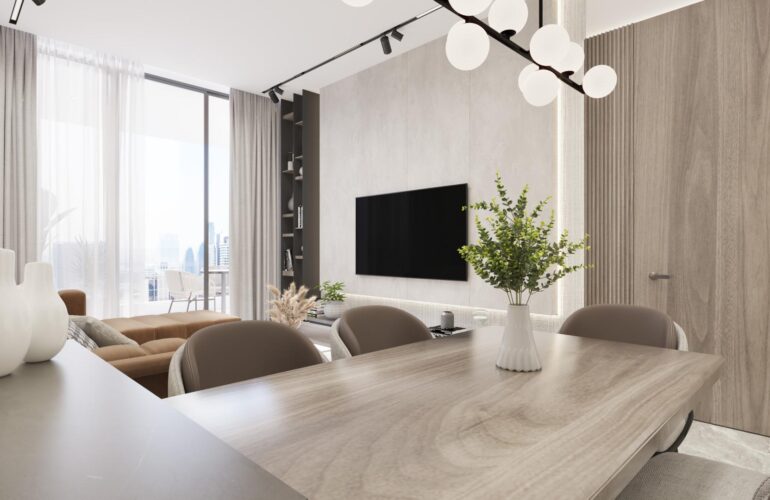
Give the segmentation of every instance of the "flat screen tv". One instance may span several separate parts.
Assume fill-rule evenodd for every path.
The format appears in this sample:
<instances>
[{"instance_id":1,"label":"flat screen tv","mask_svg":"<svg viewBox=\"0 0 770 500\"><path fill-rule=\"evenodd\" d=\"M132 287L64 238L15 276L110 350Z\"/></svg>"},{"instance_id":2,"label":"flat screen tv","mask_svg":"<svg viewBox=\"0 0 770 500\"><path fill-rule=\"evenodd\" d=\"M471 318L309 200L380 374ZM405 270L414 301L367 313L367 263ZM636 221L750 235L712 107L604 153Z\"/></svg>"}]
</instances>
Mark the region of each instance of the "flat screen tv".
<instances>
[{"instance_id":1,"label":"flat screen tv","mask_svg":"<svg viewBox=\"0 0 770 500\"><path fill-rule=\"evenodd\" d=\"M468 199L467 184L457 185L356 198L356 274L369 275L463 281L468 280L468 266L459 255L458 249L468 242L468 214L462 210Z\"/></svg>"}]
</instances>

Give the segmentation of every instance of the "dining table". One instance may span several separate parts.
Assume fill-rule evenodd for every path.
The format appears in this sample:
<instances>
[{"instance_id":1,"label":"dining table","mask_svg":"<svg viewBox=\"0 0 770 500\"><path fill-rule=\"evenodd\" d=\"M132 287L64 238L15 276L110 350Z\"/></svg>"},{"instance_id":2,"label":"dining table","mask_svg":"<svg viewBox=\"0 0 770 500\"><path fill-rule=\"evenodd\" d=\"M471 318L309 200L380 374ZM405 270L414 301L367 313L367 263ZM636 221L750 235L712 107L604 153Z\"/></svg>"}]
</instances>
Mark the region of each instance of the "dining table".
<instances>
[{"instance_id":1,"label":"dining table","mask_svg":"<svg viewBox=\"0 0 770 500\"><path fill-rule=\"evenodd\" d=\"M459 498L572 499L615 498L653 455L659 451L701 399L708 396L724 364L721 356L541 332L534 332L543 370L526 374L496 368L496 357L504 328L486 327L449 337L423 341L171 398L166 402L305 497L317 499L411 498Z\"/></svg>"}]
</instances>

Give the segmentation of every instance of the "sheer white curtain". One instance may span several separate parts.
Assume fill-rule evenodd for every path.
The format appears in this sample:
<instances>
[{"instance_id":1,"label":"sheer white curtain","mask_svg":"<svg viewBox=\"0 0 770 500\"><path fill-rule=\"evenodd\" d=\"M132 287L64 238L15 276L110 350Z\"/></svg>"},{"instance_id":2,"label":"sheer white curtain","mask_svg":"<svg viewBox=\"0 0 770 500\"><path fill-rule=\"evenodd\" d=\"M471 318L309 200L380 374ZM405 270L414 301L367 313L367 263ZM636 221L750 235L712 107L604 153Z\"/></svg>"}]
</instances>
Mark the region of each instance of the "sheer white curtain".
<instances>
[{"instance_id":1,"label":"sheer white curtain","mask_svg":"<svg viewBox=\"0 0 770 500\"><path fill-rule=\"evenodd\" d=\"M109 317L131 314L146 295L143 230L144 217L142 145L144 71L140 65L40 37L38 41L38 194L39 240L41 259L53 262L57 287L82 289L87 293L89 315Z\"/></svg>"}]
</instances>

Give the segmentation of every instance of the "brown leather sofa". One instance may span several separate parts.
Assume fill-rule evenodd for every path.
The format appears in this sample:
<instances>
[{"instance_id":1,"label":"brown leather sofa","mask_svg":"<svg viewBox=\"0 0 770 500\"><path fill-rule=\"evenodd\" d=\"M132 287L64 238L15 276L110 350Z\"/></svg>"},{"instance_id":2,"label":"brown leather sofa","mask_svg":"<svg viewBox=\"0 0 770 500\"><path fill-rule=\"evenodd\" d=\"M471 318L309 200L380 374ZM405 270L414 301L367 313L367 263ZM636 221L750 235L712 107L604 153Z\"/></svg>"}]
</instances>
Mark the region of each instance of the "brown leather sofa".
<instances>
[{"instance_id":1,"label":"brown leather sofa","mask_svg":"<svg viewBox=\"0 0 770 500\"><path fill-rule=\"evenodd\" d=\"M240 321L238 317L211 311L195 311L126 318L106 319L102 321L127 337L135 341L138 345L117 345L102 347L93 350L94 353L161 398L166 397L168 388L168 371L171 357L190 335L201 329L212 325ZM86 294L78 290L64 290L59 292L70 315L86 316Z\"/></svg>"}]
</instances>

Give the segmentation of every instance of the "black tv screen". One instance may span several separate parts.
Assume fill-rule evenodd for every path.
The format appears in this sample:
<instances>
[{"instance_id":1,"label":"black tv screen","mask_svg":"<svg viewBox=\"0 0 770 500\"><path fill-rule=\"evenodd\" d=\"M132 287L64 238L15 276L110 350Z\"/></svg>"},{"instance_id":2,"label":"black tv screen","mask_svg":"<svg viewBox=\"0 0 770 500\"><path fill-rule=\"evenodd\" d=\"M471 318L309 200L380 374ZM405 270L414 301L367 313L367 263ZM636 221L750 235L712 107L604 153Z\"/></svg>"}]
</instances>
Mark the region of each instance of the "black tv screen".
<instances>
[{"instance_id":1,"label":"black tv screen","mask_svg":"<svg viewBox=\"0 0 770 500\"><path fill-rule=\"evenodd\" d=\"M468 278L467 266L458 253L459 248L467 244L468 216L461 208L467 204L467 184L356 198L356 274L367 275L464 281Z\"/></svg>"}]
</instances>

